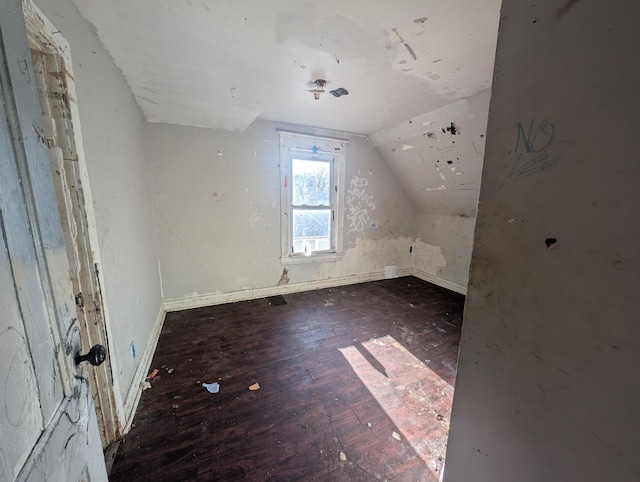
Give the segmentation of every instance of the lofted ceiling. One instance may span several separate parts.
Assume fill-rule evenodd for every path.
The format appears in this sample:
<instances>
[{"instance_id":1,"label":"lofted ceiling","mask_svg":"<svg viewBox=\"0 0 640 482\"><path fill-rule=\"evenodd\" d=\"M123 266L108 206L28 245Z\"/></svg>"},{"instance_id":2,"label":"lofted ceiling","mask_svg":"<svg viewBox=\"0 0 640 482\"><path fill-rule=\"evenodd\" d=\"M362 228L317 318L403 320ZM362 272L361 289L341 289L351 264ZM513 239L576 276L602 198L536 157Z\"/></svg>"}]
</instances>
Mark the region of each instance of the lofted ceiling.
<instances>
[{"instance_id":1,"label":"lofted ceiling","mask_svg":"<svg viewBox=\"0 0 640 482\"><path fill-rule=\"evenodd\" d=\"M500 0L459 0L454 2L441 0L327 0L315 3L292 0L165 0L73 0L81 13L94 27L98 37L123 74L148 121L243 131L257 118L363 134L370 134L439 108L489 87L491 83ZM317 86L312 82L317 78L327 79L327 90L317 101L308 90ZM347 89L350 94L336 98L327 91L341 87Z\"/></svg>"}]
</instances>

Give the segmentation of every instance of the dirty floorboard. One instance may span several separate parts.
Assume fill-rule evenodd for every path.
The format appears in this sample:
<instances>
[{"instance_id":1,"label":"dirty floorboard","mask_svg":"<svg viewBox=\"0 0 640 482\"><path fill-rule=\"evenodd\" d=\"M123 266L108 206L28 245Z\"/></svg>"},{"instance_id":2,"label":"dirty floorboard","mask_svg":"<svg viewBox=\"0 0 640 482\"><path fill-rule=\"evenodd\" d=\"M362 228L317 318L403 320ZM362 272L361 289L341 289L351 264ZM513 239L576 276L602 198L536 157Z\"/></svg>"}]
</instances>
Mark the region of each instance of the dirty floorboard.
<instances>
[{"instance_id":1,"label":"dirty floorboard","mask_svg":"<svg viewBox=\"0 0 640 482\"><path fill-rule=\"evenodd\" d=\"M132 428L120 444L110 475L110 481L134 480L172 481L189 480L224 480L288 481L299 480L363 481L383 480L406 481L437 481L444 461L463 311L464 297L413 277L402 278L285 295L285 304L274 305L269 298L168 313L151 367L159 370L143 393ZM211 393L201 384L218 382L219 393ZM248 389L258 383L259 389Z\"/></svg>"}]
</instances>

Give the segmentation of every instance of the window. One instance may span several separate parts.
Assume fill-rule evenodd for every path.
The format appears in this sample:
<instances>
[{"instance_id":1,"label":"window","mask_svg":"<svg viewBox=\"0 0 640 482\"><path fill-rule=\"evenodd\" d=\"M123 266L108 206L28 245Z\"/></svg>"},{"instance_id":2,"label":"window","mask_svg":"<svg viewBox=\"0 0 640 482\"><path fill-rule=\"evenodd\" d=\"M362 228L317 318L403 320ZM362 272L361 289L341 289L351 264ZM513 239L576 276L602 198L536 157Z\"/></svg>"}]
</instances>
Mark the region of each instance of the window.
<instances>
[{"instance_id":1,"label":"window","mask_svg":"<svg viewBox=\"0 0 640 482\"><path fill-rule=\"evenodd\" d=\"M284 264L330 260L342 256L342 223L344 207L344 197L342 190L344 180L346 141L312 136L280 131L281 175L282 260Z\"/></svg>"}]
</instances>

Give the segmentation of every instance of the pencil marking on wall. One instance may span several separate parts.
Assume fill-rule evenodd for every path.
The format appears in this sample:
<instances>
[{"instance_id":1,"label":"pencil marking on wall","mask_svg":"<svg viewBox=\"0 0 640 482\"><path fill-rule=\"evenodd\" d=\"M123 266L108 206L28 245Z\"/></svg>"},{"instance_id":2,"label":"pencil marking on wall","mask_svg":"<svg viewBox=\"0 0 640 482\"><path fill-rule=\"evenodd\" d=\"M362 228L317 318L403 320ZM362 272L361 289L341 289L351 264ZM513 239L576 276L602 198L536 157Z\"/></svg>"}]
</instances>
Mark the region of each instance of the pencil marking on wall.
<instances>
[{"instance_id":1,"label":"pencil marking on wall","mask_svg":"<svg viewBox=\"0 0 640 482\"><path fill-rule=\"evenodd\" d=\"M349 223L349 234L353 232L361 232L370 226L371 220L368 210L375 210L375 204L373 200L373 196L367 192L368 183L368 179L355 176L351 179L346 198L346 203L347 211L346 216Z\"/></svg>"},{"instance_id":2,"label":"pencil marking on wall","mask_svg":"<svg viewBox=\"0 0 640 482\"><path fill-rule=\"evenodd\" d=\"M0 344L3 348L5 356L1 357L6 369L4 377L4 417L0 418L1 423L3 418L10 426L16 428L21 427L29 415L33 416L33 398L28 395L38 392L34 382L29 352L25 336L13 326L9 326L0 333ZM32 418L31 423L35 423Z\"/></svg>"},{"instance_id":3,"label":"pencil marking on wall","mask_svg":"<svg viewBox=\"0 0 640 482\"><path fill-rule=\"evenodd\" d=\"M556 134L556 126L545 119L538 121L533 117L527 126L522 123L518 123L517 136L514 150L515 158L510 172L508 178L512 180L517 180L532 174L542 173L551 171L556 168L560 161L561 155L556 155L552 150L553 145Z\"/></svg>"}]
</instances>

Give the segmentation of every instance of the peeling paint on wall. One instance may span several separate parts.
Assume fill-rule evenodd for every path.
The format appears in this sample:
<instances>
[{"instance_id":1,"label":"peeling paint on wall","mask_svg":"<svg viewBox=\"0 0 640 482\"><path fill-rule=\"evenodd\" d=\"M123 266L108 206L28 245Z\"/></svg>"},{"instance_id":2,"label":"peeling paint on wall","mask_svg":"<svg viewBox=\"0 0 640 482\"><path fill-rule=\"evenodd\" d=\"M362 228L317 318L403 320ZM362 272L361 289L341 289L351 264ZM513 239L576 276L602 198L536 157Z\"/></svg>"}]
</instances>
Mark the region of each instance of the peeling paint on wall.
<instances>
[{"instance_id":1,"label":"peeling paint on wall","mask_svg":"<svg viewBox=\"0 0 640 482\"><path fill-rule=\"evenodd\" d=\"M314 279L324 279L339 276L343 273L349 273L354 275L373 272L383 273L386 266L395 265L399 270L411 267L411 256L409 249L413 241L413 237L399 237L397 238L369 239L358 238L355 245L346 250L341 264L333 263L324 263L318 266Z\"/></svg>"},{"instance_id":2,"label":"peeling paint on wall","mask_svg":"<svg viewBox=\"0 0 640 482\"><path fill-rule=\"evenodd\" d=\"M288 268L284 267L283 272L277 284L277 285L281 285L288 284L290 280L288 276L288 272L289 272Z\"/></svg>"},{"instance_id":3,"label":"peeling paint on wall","mask_svg":"<svg viewBox=\"0 0 640 482\"><path fill-rule=\"evenodd\" d=\"M425 243L417 239L414 245L413 262L415 268L432 275L437 276L440 270L446 266L446 261L442 253L440 246L436 246Z\"/></svg>"}]
</instances>

